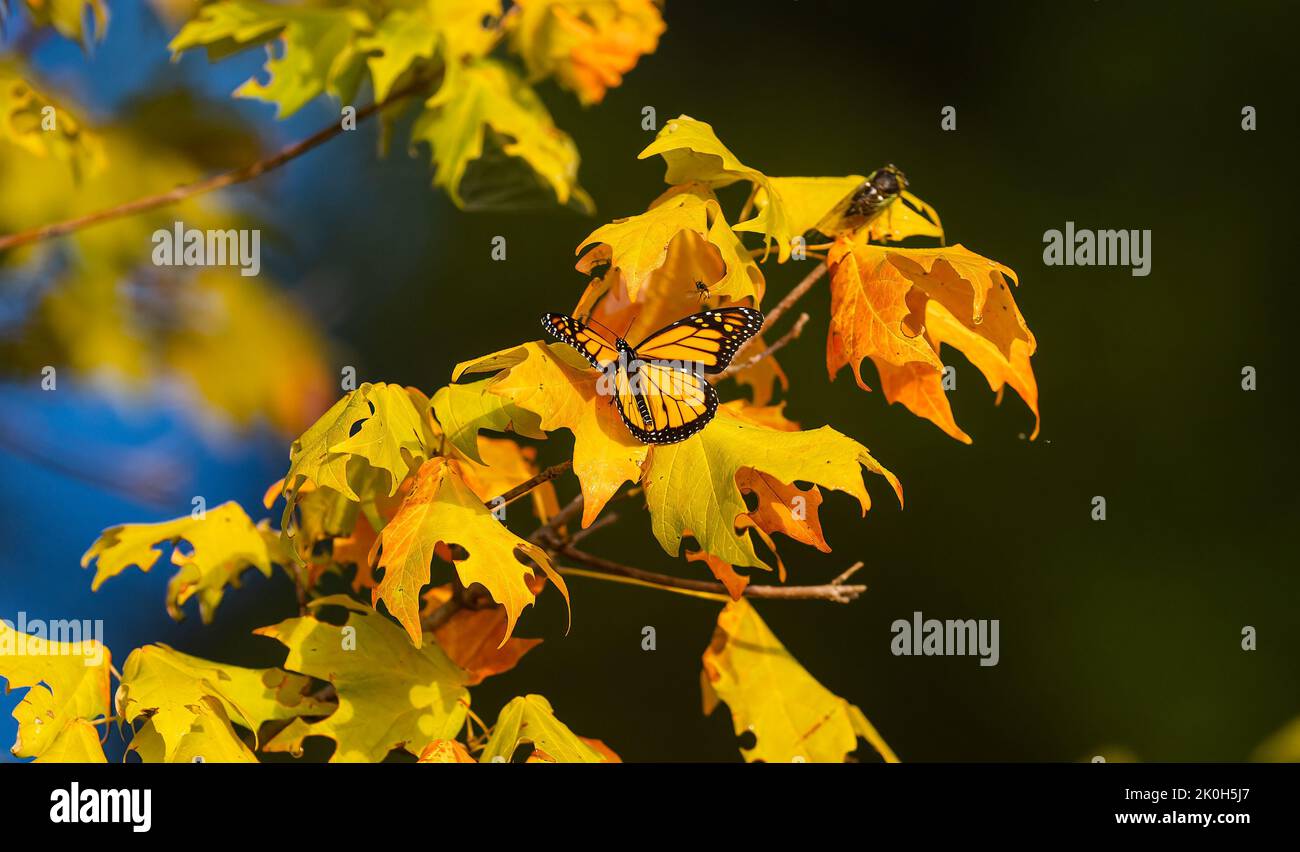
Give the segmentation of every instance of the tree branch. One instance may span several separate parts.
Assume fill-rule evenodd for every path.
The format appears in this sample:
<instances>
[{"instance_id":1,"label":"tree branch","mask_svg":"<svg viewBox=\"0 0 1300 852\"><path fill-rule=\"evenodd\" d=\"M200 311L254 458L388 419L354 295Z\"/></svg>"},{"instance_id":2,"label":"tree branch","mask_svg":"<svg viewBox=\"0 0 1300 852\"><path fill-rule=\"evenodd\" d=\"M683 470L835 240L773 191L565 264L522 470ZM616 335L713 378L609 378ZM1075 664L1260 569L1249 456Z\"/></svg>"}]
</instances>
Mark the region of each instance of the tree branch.
<instances>
[{"instance_id":1,"label":"tree branch","mask_svg":"<svg viewBox=\"0 0 1300 852\"><path fill-rule=\"evenodd\" d=\"M495 508L506 505L523 496L540 485L556 478L571 469L572 465L571 460L548 467L528 480L516 486L503 494L483 503L488 508Z\"/></svg>"},{"instance_id":2,"label":"tree branch","mask_svg":"<svg viewBox=\"0 0 1300 852\"><path fill-rule=\"evenodd\" d=\"M771 356L792 341L800 336L804 327L811 317L806 312L801 314L794 326L779 339L764 350L744 362L735 362L716 377L721 380L754 366L766 358Z\"/></svg>"},{"instance_id":3,"label":"tree branch","mask_svg":"<svg viewBox=\"0 0 1300 852\"><path fill-rule=\"evenodd\" d=\"M341 121L335 121L310 136L283 148L275 154L242 167L160 193L140 198L85 215L7 235L0 236L1 251L61 236L105 222L171 205L203 193L252 180L285 164L344 132ZM441 77L441 69L429 77L418 78L395 90L382 101L369 104L356 112L356 122L364 121L398 101L423 90Z\"/></svg>"},{"instance_id":4,"label":"tree branch","mask_svg":"<svg viewBox=\"0 0 1300 852\"><path fill-rule=\"evenodd\" d=\"M765 324L769 325L773 324L796 302L812 288L827 272L827 267L825 263L820 263L812 270L770 311L766 313Z\"/></svg>"},{"instance_id":5,"label":"tree branch","mask_svg":"<svg viewBox=\"0 0 1300 852\"><path fill-rule=\"evenodd\" d=\"M661 587L707 593L727 595L727 589L721 583L670 576L647 571L618 563L581 551L568 544L563 544L554 549L555 553L596 572L622 577ZM847 604L866 591L866 585L847 585L843 582L863 566L863 562L857 562L829 584L810 586L749 585L741 592L744 597L759 599L803 600L823 600Z\"/></svg>"}]
</instances>

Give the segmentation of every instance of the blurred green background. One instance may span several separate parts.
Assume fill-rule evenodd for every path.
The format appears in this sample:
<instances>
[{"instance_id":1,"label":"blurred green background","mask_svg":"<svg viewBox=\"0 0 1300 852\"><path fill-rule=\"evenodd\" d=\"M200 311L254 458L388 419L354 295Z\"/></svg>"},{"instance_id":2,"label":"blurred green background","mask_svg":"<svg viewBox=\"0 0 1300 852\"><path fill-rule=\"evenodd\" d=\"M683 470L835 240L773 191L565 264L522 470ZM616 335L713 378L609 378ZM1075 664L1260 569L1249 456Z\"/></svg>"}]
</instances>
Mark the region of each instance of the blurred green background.
<instances>
[{"instance_id":1,"label":"blurred green background","mask_svg":"<svg viewBox=\"0 0 1300 852\"><path fill-rule=\"evenodd\" d=\"M976 442L968 448L842 375L828 383L823 352L829 289L820 284L802 304L814 321L780 359L791 380L787 413L808 428L828 423L863 443L902 479L908 506L901 512L876 476L867 480L876 505L863 521L849 497L829 495L821 516L832 555L790 544L782 549L794 583L825 582L860 558L869 592L855 603L759 602L761 616L822 685L860 706L903 760L1079 760L1115 747L1149 761L1240 760L1300 712L1300 581L1295 570L1297 456L1287 374L1297 299L1291 271L1295 126L1294 11L1287 3L1128 4L1074 0L1051 4L678 3L669 2L662 44L594 109L547 84L542 96L583 153L581 180L599 206L594 220L566 212L464 214L428 185L428 164L401 152L375 158L375 126L338 140L246 191L272 199L285 239L267 262L336 341L338 365L354 364L360 378L439 388L456 362L538 336L538 314L571 308L584 287L572 251L597 224L642 210L663 188L661 162L634 159L653 134L641 128L642 107L707 120L743 161L772 175L846 175L894 162L942 216L949 240L1010 265L1022 278L1016 298L1037 337L1043 430L1031 443L1032 416L1012 393L996 408L985 383L958 355L954 414ZM518 633L547 639L514 670L474 689L474 708L488 720L512 695L542 692L577 733L603 739L626 760L739 760L727 709L702 716L698 672L718 606L676 595L572 578L573 632L563 637L564 607L550 594L522 618ZM256 577L226 598L211 629L165 619L162 568L147 576L130 572L88 602L85 616L125 619L142 606L140 639L231 662L277 664L283 651L247 631L293 613L292 588ZM37 531L24 559L4 562L5 608L37 610L64 586L89 586L74 560L102 526L181 515L77 498L78 526L29 520L61 509L48 501L33 509L27 471L5 460L6 539ZM1126 268L1044 267L1043 232L1072 221L1080 228L1151 229L1154 255L1150 277L1132 277ZM917 610L932 618L1000 619L1001 662L989 669L972 657L892 657L890 623ZM194 487L214 501L237 496L256 518L260 490L283 472L287 441L259 433L243 451L205 462ZM654 544L644 513L624 511L624 520L587 540L589 550L645 568L699 577L702 567L671 558ZM135 37L161 57L140 88L218 73L192 57L174 68L161 61L164 35L142 22ZM274 124L269 106L239 107L274 139L304 135ZM773 302L808 269L766 267ZM543 464L568 457L564 433L542 448ZM323 103L294 126L307 131L336 113ZM1240 130L1242 106L1257 107L1259 130ZM508 238L508 261L489 259L494 235ZM957 107L957 131L939 130L944 105ZM1259 390L1241 390L1242 366L1258 369ZM1108 520L1089 519L1094 495L1107 497ZM642 626L657 628L658 650L641 651ZM1258 629L1258 651L1240 649L1244 625ZM100 63L123 33L111 26ZM577 492L569 476L559 482L562 500Z\"/></svg>"}]
</instances>

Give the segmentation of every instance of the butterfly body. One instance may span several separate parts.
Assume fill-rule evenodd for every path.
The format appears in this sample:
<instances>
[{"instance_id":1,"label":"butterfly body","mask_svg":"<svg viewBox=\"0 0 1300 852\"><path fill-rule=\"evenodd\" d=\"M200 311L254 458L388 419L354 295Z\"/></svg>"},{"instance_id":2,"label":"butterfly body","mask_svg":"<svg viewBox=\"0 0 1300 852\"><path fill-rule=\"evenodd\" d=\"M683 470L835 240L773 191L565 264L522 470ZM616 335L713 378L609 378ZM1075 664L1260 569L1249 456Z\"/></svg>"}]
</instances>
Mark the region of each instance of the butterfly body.
<instances>
[{"instance_id":1,"label":"butterfly body","mask_svg":"<svg viewBox=\"0 0 1300 852\"><path fill-rule=\"evenodd\" d=\"M685 318L658 330L635 347L622 337L605 335L575 318L561 314L545 314L541 320L548 332L583 355L591 365L606 375L597 386L610 395L630 433L643 443L658 444L676 443L697 433L715 416L718 405L717 392L703 376L723 372L741 346L761 329L763 314L750 308L732 307L705 311Z\"/></svg>"}]
</instances>

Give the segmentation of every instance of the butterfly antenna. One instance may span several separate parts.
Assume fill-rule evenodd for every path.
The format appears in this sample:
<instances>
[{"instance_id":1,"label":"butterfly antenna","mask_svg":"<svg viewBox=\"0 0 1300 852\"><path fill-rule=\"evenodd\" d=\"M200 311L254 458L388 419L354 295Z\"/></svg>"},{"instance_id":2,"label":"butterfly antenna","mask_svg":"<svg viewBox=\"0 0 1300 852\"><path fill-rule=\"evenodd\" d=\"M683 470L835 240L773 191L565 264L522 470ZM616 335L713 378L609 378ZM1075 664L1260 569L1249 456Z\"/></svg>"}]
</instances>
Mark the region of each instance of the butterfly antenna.
<instances>
[{"instance_id":1,"label":"butterfly antenna","mask_svg":"<svg viewBox=\"0 0 1300 852\"><path fill-rule=\"evenodd\" d=\"M622 336L625 338L630 331L639 315L639 309L632 317L628 324L627 328Z\"/></svg>"},{"instance_id":2,"label":"butterfly antenna","mask_svg":"<svg viewBox=\"0 0 1300 852\"><path fill-rule=\"evenodd\" d=\"M598 326L606 332L617 338L622 336L616 333L609 327L594 318L594 316L590 316L586 319L588 324Z\"/></svg>"}]
</instances>

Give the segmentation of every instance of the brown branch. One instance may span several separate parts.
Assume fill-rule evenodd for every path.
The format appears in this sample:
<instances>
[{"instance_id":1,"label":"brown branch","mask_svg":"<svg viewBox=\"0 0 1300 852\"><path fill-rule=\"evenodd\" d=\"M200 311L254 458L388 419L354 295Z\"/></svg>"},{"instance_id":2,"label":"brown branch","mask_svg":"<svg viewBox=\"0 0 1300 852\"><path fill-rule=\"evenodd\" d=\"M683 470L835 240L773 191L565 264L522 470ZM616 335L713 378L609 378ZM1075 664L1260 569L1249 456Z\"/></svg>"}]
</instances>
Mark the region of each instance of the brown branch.
<instances>
[{"instance_id":1,"label":"brown branch","mask_svg":"<svg viewBox=\"0 0 1300 852\"><path fill-rule=\"evenodd\" d=\"M250 181L285 164L344 132L341 121L335 121L308 137L283 148L275 154L242 167L160 193L140 198L85 215L7 235L0 236L0 251L61 236L108 221L168 206L210 191ZM356 112L356 122L364 121L398 101L425 89L441 76L440 70L436 75L416 79L394 91L382 101L369 104Z\"/></svg>"},{"instance_id":2,"label":"brown branch","mask_svg":"<svg viewBox=\"0 0 1300 852\"><path fill-rule=\"evenodd\" d=\"M559 530L580 516L584 505L583 496L579 494L546 523L539 527L529 536L528 540L533 543L548 547L558 546L561 541Z\"/></svg>"},{"instance_id":3,"label":"brown branch","mask_svg":"<svg viewBox=\"0 0 1300 852\"><path fill-rule=\"evenodd\" d=\"M771 356L792 341L800 336L804 327L811 317L806 312L801 314L795 325L780 338L761 352L743 362L735 362L717 376L719 380L729 377L741 371L752 367L766 358Z\"/></svg>"},{"instance_id":4,"label":"brown branch","mask_svg":"<svg viewBox=\"0 0 1300 852\"><path fill-rule=\"evenodd\" d=\"M575 544L581 541L596 531L617 521L619 517L618 513L609 512L596 519L588 527L575 531L568 539L569 544Z\"/></svg>"},{"instance_id":5,"label":"brown branch","mask_svg":"<svg viewBox=\"0 0 1300 852\"><path fill-rule=\"evenodd\" d=\"M540 485L556 478L571 469L572 461L567 461L556 465L550 466L528 480L516 486L503 494L483 503L488 508L496 508L502 505L506 505L523 496Z\"/></svg>"},{"instance_id":6,"label":"brown branch","mask_svg":"<svg viewBox=\"0 0 1300 852\"><path fill-rule=\"evenodd\" d=\"M827 266L820 263L812 270L770 311L766 313L765 324L771 326L796 302L804 295L826 274Z\"/></svg>"},{"instance_id":7,"label":"brown branch","mask_svg":"<svg viewBox=\"0 0 1300 852\"><path fill-rule=\"evenodd\" d=\"M555 553L592 570L667 588L726 595L728 590L721 583L677 577L651 572L614 562L577 549L566 543L555 548ZM829 584L813 586L748 585L741 594L745 597L760 599L803 600L823 600L847 604L866 591L866 585L847 585L843 582L864 565L859 561Z\"/></svg>"}]
</instances>

